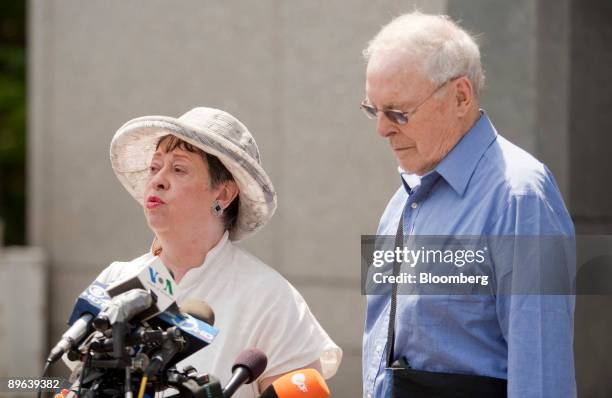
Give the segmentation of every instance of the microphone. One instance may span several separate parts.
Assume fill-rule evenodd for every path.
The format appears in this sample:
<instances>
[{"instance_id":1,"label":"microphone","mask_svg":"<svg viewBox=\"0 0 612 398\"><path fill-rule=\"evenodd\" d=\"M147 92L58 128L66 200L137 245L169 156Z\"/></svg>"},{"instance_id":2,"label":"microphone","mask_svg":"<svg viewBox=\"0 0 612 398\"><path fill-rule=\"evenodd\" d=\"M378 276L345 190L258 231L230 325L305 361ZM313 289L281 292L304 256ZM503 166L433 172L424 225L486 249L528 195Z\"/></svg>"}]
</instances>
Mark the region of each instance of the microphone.
<instances>
[{"instance_id":1,"label":"microphone","mask_svg":"<svg viewBox=\"0 0 612 398\"><path fill-rule=\"evenodd\" d=\"M258 378L264 371L267 365L267 358L264 352L256 348L251 348L238 355L232 368L232 375L226 386L223 390L223 398L230 398L236 390L243 384L249 384Z\"/></svg>"},{"instance_id":2,"label":"microphone","mask_svg":"<svg viewBox=\"0 0 612 398\"><path fill-rule=\"evenodd\" d=\"M72 312L67 323L71 326L84 314L92 314L94 317L98 315L102 308L110 301L110 297L106 291L107 285L98 281L94 281L91 285L86 288L77 299Z\"/></svg>"},{"instance_id":3,"label":"microphone","mask_svg":"<svg viewBox=\"0 0 612 398\"><path fill-rule=\"evenodd\" d=\"M46 362L50 364L56 362L65 353L77 345L90 333L92 328L91 321L100 311L110 299L105 289L106 285L95 280L77 299L72 313L69 318L68 323L70 327L62 336L59 342L52 348Z\"/></svg>"},{"instance_id":4,"label":"microphone","mask_svg":"<svg viewBox=\"0 0 612 398\"><path fill-rule=\"evenodd\" d=\"M330 394L329 388L320 373L314 369L301 369L284 375L275 380L258 398L328 398Z\"/></svg>"},{"instance_id":5,"label":"microphone","mask_svg":"<svg viewBox=\"0 0 612 398\"><path fill-rule=\"evenodd\" d=\"M113 297L134 289L141 289L149 291L152 295L155 303L151 307L139 315L144 319L149 319L158 314L169 309L176 310L177 306L175 302L175 286L174 281L170 273L157 256L149 260L134 274L109 286L107 289L108 294Z\"/></svg>"},{"instance_id":6,"label":"microphone","mask_svg":"<svg viewBox=\"0 0 612 398\"><path fill-rule=\"evenodd\" d=\"M62 336L60 340L51 351L47 359L47 363L54 363L65 353L75 346L91 332L91 321L93 318L93 314L86 313L79 318Z\"/></svg>"},{"instance_id":7,"label":"microphone","mask_svg":"<svg viewBox=\"0 0 612 398\"><path fill-rule=\"evenodd\" d=\"M168 365L172 366L210 344L220 331L212 326L215 317L212 308L204 301L193 299L186 299L178 308L178 310L168 310L147 321L153 327L158 327L164 330L170 327L175 327L179 329L186 341L183 349L174 355Z\"/></svg>"},{"instance_id":8,"label":"microphone","mask_svg":"<svg viewBox=\"0 0 612 398\"><path fill-rule=\"evenodd\" d=\"M112 298L105 307L96 317L93 322L94 326L100 330L105 330L117 323L124 323L130 320L137 315L150 308L153 304L153 296L148 292L141 289L133 289Z\"/></svg>"},{"instance_id":9,"label":"microphone","mask_svg":"<svg viewBox=\"0 0 612 398\"><path fill-rule=\"evenodd\" d=\"M204 301L191 298L186 298L179 306L179 311L183 313L188 314L206 323L211 326L214 326L215 316L214 312L210 306Z\"/></svg>"},{"instance_id":10,"label":"microphone","mask_svg":"<svg viewBox=\"0 0 612 398\"><path fill-rule=\"evenodd\" d=\"M214 321L214 312L206 302L193 299L187 299L179 308L179 312L165 312L145 322L153 328L149 331L144 331L141 329L134 331L132 335L126 337L126 344L141 344L146 342L161 341L163 334L161 330L166 330L171 328L178 329L185 340L185 345L179 353L176 353L173 363L175 363L199 350L212 342L218 333L217 329L210 326ZM101 343L97 342L92 345L92 349L97 352L106 352L111 351L114 343L114 337L109 337ZM107 328L109 324L101 324L101 329ZM94 318L94 326L98 321Z\"/></svg>"},{"instance_id":11,"label":"microphone","mask_svg":"<svg viewBox=\"0 0 612 398\"><path fill-rule=\"evenodd\" d=\"M160 350L152 356L149 364L144 371L144 373L148 378L158 373L164 366L168 365L170 360L179 352L184 348L183 345L176 342L170 339L164 341ZM180 337L180 332L175 328L172 333L175 337Z\"/></svg>"}]
</instances>

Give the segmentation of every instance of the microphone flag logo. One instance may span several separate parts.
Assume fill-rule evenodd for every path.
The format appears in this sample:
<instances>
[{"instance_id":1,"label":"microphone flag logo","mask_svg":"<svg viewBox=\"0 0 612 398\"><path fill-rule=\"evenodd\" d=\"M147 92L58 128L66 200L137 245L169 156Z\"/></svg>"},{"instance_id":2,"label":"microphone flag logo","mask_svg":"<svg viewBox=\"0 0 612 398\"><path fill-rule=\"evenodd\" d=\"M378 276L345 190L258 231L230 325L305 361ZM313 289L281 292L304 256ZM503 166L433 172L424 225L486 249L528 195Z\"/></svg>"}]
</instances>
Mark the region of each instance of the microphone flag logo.
<instances>
[{"instance_id":1,"label":"microphone flag logo","mask_svg":"<svg viewBox=\"0 0 612 398\"><path fill-rule=\"evenodd\" d=\"M303 392L309 392L305 383L306 379L305 375L302 373L295 373L291 378L291 382L298 387L299 390Z\"/></svg>"},{"instance_id":2,"label":"microphone flag logo","mask_svg":"<svg viewBox=\"0 0 612 398\"><path fill-rule=\"evenodd\" d=\"M173 295L173 290L172 281L169 279L165 279L153 268L149 266L148 268L150 281L159 288L167 293L172 297Z\"/></svg>"},{"instance_id":3,"label":"microphone flag logo","mask_svg":"<svg viewBox=\"0 0 612 398\"><path fill-rule=\"evenodd\" d=\"M101 299L105 301L107 301L109 298L106 292L105 288L102 284L97 283L99 284L94 283L88 287L88 292L94 300L95 299Z\"/></svg>"}]
</instances>

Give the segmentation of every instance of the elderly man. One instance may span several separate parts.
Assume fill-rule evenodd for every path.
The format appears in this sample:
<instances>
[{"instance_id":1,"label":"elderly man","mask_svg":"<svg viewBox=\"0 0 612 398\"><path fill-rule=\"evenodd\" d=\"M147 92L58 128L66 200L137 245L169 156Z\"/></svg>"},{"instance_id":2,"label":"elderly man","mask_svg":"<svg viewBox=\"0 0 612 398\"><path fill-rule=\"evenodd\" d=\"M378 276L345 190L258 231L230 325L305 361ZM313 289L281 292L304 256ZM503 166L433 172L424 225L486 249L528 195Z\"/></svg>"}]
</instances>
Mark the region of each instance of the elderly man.
<instances>
[{"instance_id":1,"label":"elderly man","mask_svg":"<svg viewBox=\"0 0 612 398\"><path fill-rule=\"evenodd\" d=\"M479 106L479 98L484 82L478 46L470 35L447 17L414 12L394 19L375 36L364 52L367 60L366 95L362 108L368 117L375 120L378 134L387 141L399 164L402 184L388 204L379 224L378 235L416 236L420 235L535 236L550 235L574 237L573 226L553 177L543 164L498 134L488 116ZM492 397L496 396L527 397L570 397L576 394L572 346L574 298L570 295L540 295L510 294L446 295L384 295L368 295L363 352L364 397ZM532 270L521 270L528 279ZM494 269L493 274L500 278L500 269Z\"/></svg>"}]
</instances>

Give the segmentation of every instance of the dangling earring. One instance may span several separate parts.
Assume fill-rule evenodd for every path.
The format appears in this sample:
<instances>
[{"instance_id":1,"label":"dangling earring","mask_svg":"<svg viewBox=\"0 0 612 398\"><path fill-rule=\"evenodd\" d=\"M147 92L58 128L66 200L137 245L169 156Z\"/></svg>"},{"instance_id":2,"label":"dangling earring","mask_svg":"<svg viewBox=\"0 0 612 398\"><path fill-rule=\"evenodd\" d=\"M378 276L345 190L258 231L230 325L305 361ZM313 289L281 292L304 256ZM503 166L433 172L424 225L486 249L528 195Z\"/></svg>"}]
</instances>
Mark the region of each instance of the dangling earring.
<instances>
[{"instance_id":1,"label":"dangling earring","mask_svg":"<svg viewBox=\"0 0 612 398\"><path fill-rule=\"evenodd\" d=\"M223 214L224 208L223 208L218 200L215 200L212 204L211 208L212 214L213 214L218 217L219 217Z\"/></svg>"}]
</instances>

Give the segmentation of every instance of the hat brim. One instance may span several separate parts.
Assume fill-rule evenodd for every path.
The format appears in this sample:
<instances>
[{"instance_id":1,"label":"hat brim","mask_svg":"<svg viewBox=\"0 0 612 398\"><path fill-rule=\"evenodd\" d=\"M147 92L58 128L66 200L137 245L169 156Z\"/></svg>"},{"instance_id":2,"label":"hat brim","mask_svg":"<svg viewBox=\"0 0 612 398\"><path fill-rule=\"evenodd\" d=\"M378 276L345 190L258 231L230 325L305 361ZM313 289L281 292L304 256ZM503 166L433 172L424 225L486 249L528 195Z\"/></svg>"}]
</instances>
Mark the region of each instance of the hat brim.
<instances>
[{"instance_id":1,"label":"hat brim","mask_svg":"<svg viewBox=\"0 0 612 398\"><path fill-rule=\"evenodd\" d=\"M167 134L171 134L218 158L231 173L239 188L240 205L236 224L229 232L229 238L234 241L244 239L264 226L274 213L277 203L275 190L269 178L259 163L238 146L213 131L196 127L175 118L163 116L146 116L127 121L115 134L111 143L110 154L112 167L119 180L131 195L142 205L145 187L148 179L150 162L160 138Z\"/></svg>"}]
</instances>

